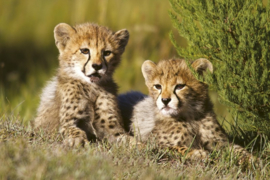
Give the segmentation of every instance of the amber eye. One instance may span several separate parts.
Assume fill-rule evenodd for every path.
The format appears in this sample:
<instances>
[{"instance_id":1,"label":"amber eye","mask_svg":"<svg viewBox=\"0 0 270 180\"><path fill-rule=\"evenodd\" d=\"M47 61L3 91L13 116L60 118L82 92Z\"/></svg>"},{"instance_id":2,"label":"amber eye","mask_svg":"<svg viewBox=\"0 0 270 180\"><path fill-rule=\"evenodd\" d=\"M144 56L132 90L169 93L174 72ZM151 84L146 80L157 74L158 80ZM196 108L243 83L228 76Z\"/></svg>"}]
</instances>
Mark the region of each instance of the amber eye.
<instances>
[{"instance_id":1,"label":"amber eye","mask_svg":"<svg viewBox=\"0 0 270 180\"><path fill-rule=\"evenodd\" d=\"M180 90L184 88L185 86L185 84L180 84L176 85L175 89L178 90Z\"/></svg>"},{"instance_id":2,"label":"amber eye","mask_svg":"<svg viewBox=\"0 0 270 180\"><path fill-rule=\"evenodd\" d=\"M155 89L160 90L162 89L162 86L159 84L155 84L154 87Z\"/></svg>"},{"instance_id":3,"label":"amber eye","mask_svg":"<svg viewBox=\"0 0 270 180\"><path fill-rule=\"evenodd\" d=\"M81 49L80 48L81 53L85 54L89 54L90 50L89 52L89 49L85 48Z\"/></svg>"},{"instance_id":4,"label":"amber eye","mask_svg":"<svg viewBox=\"0 0 270 180\"><path fill-rule=\"evenodd\" d=\"M104 56L108 56L113 52L109 51L104 51L103 54Z\"/></svg>"}]
</instances>

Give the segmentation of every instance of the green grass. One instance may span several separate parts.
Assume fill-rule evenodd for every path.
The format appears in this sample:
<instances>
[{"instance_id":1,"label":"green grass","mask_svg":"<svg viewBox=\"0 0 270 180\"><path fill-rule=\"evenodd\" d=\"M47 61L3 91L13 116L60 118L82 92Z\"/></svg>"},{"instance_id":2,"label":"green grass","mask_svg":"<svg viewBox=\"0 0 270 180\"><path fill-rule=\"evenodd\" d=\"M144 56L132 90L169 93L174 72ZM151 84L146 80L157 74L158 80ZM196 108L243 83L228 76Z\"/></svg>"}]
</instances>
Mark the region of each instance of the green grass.
<instances>
[{"instance_id":1,"label":"green grass","mask_svg":"<svg viewBox=\"0 0 270 180\"><path fill-rule=\"evenodd\" d=\"M114 77L120 88L118 92L125 92L131 90L140 90L147 94L140 68L143 61L149 59L156 61L173 57L177 55L175 50L169 39L168 34L173 28L168 13L170 6L168 1L160 0L141 0L135 1L127 0L80 0L76 1L68 0L26 0L22 1L12 0L7 1L0 1L0 108L0 114L13 113L20 115L24 122L28 122L34 118L38 102L40 92L46 81L53 76L58 63L57 57L58 53L54 43L53 30L56 25L61 22L65 22L72 25L85 22L94 22L108 27L115 31L125 28L129 30L130 34L130 39L123 56L121 65L117 70ZM178 37L179 42L184 46L186 41Z\"/></svg>"},{"instance_id":2,"label":"green grass","mask_svg":"<svg viewBox=\"0 0 270 180\"><path fill-rule=\"evenodd\" d=\"M270 174L268 161L270 150L270 144L268 143L266 148L262 151L258 152L258 156L262 158L262 162L258 165L251 164L244 166L237 165L237 158L233 153L228 150L218 151L212 153L208 161L201 161L199 160L195 162L189 161L175 152L164 149L158 149L154 142L148 142L146 148L130 147L126 144L115 144L111 145L104 143L93 143L84 148L67 148L62 146L62 137L57 134L50 135L40 132L33 132L29 126L24 126L19 118L11 116L6 118L2 118L0 122L0 179L270 179Z\"/></svg>"}]
</instances>

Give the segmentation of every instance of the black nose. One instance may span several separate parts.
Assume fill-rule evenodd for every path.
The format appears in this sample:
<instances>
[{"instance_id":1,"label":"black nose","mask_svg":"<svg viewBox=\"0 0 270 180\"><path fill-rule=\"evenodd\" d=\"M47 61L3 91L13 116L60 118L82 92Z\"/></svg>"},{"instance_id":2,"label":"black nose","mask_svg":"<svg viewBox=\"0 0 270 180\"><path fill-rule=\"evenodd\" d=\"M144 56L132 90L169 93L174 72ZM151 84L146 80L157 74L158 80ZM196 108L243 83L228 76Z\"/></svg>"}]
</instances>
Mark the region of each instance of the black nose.
<instances>
[{"instance_id":1,"label":"black nose","mask_svg":"<svg viewBox=\"0 0 270 180\"><path fill-rule=\"evenodd\" d=\"M92 67L97 71L101 69L102 68L102 64L92 64Z\"/></svg>"},{"instance_id":2,"label":"black nose","mask_svg":"<svg viewBox=\"0 0 270 180\"><path fill-rule=\"evenodd\" d=\"M163 98L161 99L164 104L166 105L172 100L169 98Z\"/></svg>"}]
</instances>

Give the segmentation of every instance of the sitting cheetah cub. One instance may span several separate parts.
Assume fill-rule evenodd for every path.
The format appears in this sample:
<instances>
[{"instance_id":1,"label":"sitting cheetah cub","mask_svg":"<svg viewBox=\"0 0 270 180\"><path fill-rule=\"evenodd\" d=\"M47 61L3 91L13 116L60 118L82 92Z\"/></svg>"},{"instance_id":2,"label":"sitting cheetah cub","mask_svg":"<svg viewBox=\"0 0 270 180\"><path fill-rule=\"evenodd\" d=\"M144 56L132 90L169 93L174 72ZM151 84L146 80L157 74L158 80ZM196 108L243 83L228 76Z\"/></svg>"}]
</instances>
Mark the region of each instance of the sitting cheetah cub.
<instances>
[{"instance_id":1,"label":"sitting cheetah cub","mask_svg":"<svg viewBox=\"0 0 270 180\"><path fill-rule=\"evenodd\" d=\"M163 60L156 64L149 60L145 61L142 66L142 72L147 86L149 90L149 97L144 97L137 92L133 92L119 96L120 108L122 104L128 104L127 100L136 102L131 117L131 123L130 127L133 134L141 141L146 141L152 138L156 140L160 146L167 147L178 150L182 154L191 159L202 159L207 158L208 154L216 148L224 147L228 145L228 138L216 119L212 104L208 95L208 86L196 79L183 59L172 59L168 60ZM202 76L208 69L211 73L213 70L212 64L206 59L201 58L194 61L191 66ZM232 145L236 152L248 155L248 153L241 147L237 145ZM123 117L129 117L123 111Z\"/></svg>"},{"instance_id":2,"label":"sitting cheetah cub","mask_svg":"<svg viewBox=\"0 0 270 180\"><path fill-rule=\"evenodd\" d=\"M64 136L64 144L70 146L82 145L90 140L107 138L112 141L125 132L122 126L122 121L120 116L116 98L117 91L117 87L112 78L114 70L120 62L120 58L128 42L129 34L126 29L120 30L116 32L112 32L108 28L89 23L81 24L73 27L64 23L59 23L54 30L54 36L56 45L59 51L59 68L56 75L47 85L43 90L40 103L34 125L35 128L41 128L50 132L57 130Z\"/></svg>"}]
</instances>

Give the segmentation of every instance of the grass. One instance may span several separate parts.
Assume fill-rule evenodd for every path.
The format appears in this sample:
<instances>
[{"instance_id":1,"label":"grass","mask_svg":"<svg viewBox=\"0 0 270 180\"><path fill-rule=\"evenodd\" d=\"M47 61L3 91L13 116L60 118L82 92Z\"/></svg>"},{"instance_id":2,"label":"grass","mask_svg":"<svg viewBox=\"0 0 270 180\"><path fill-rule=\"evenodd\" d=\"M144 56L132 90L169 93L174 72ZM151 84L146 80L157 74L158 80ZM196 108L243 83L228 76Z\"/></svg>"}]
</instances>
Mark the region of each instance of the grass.
<instances>
[{"instance_id":1,"label":"grass","mask_svg":"<svg viewBox=\"0 0 270 180\"><path fill-rule=\"evenodd\" d=\"M157 146L152 142L148 142L146 148L130 147L126 144L116 144L110 145L104 142L93 143L84 148L80 147L76 148L66 148L61 145L62 137L57 134L50 135L40 132L35 132L28 126L23 125L20 119L11 116L8 118L2 118L0 122L0 160L2 165L0 167L0 179L270 179L268 160L270 151L270 145L268 144L264 151L257 152L259 157L263 157L261 164L255 166L251 164L247 166L241 166L237 165L237 158L230 150L217 151L211 154L209 161L200 161L192 162L185 159L175 152L164 149L157 149Z\"/></svg>"}]
</instances>

